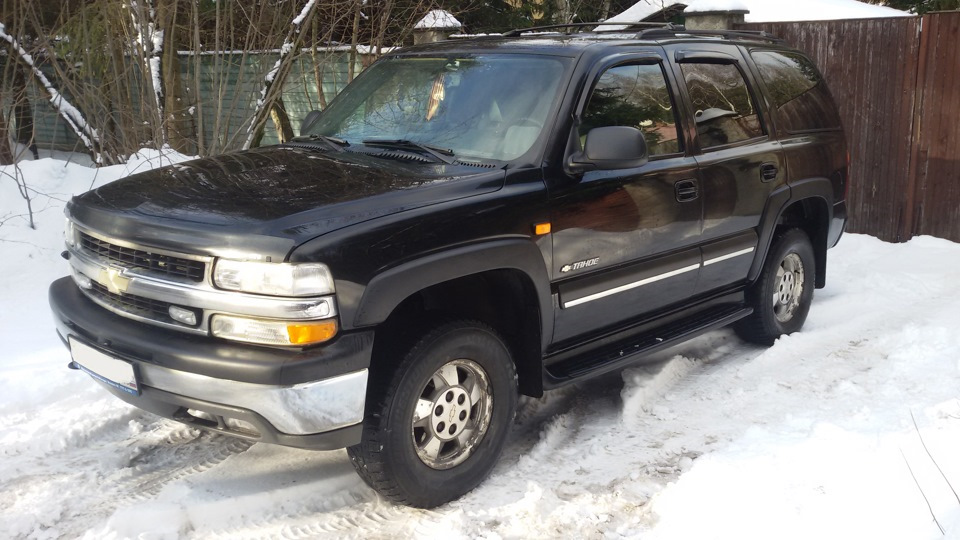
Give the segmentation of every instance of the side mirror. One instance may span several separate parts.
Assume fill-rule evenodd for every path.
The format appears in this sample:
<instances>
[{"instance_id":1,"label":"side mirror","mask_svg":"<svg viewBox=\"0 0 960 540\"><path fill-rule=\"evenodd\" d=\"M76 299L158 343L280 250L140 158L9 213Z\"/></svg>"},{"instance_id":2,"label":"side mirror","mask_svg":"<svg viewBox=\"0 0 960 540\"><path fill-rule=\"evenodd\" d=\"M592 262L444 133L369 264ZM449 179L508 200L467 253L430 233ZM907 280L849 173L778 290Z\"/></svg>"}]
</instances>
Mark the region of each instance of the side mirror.
<instances>
[{"instance_id":1,"label":"side mirror","mask_svg":"<svg viewBox=\"0 0 960 540\"><path fill-rule=\"evenodd\" d=\"M319 118L321 114L321 112L317 110L313 110L308 113L305 117L301 124L300 129L300 135L302 136L308 134L310 130Z\"/></svg>"},{"instance_id":2,"label":"side mirror","mask_svg":"<svg viewBox=\"0 0 960 540\"><path fill-rule=\"evenodd\" d=\"M623 126L606 126L592 129L587 134L583 151L571 155L566 168L568 173L575 174L580 174L589 170L608 170L634 168L642 166L648 162L647 147L643 133L636 128Z\"/></svg>"}]
</instances>

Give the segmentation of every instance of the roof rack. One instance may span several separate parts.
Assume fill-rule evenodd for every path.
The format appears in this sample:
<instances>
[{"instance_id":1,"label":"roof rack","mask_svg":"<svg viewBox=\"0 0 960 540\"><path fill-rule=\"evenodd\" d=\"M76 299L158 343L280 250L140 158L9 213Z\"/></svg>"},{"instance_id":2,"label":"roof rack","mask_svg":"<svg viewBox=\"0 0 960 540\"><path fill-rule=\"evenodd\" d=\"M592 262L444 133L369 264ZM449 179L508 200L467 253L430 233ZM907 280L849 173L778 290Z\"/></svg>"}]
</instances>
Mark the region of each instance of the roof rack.
<instances>
[{"instance_id":1,"label":"roof rack","mask_svg":"<svg viewBox=\"0 0 960 540\"><path fill-rule=\"evenodd\" d=\"M525 33L532 32L565 28L571 28L594 27L608 25L627 27L644 26L651 30L658 29L665 29L677 27L672 23L644 22L628 22L586 22L538 26L511 30L502 34L505 37L514 37L519 36Z\"/></svg>"},{"instance_id":2,"label":"roof rack","mask_svg":"<svg viewBox=\"0 0 960 540\"><path fill-rule=\"evenodd\" d=\"M690 36L721 37L731 39L744 39L766 41L777 43L784 43L784 40L764 31L738 30L686 30L684 26L670 25L670 27L650 28L642 30L636 34L636 39L653 39Z\"/></svg>"}]
</instances>

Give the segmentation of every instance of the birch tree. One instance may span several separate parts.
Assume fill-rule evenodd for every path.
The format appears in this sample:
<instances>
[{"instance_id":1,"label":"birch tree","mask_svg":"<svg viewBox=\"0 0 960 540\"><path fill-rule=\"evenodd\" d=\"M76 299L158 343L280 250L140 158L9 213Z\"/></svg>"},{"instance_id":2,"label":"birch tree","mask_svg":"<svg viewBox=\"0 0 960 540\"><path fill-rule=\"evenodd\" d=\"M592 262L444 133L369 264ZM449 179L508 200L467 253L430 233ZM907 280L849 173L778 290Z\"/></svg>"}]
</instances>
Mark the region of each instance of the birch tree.
<instances>
[{"instance_id":1,"label":"birch tree","mask_svg":"<svg viewBox=\"0 0 960 540\"><path fill-rule=\"evenodd\" d=\"M290 69L295 55L291 53L299 49L303 42L303 29L305 24L309 25L318 0L307 0L301 11L291 22L284 42L280 49L280 55L273 67L264 77L262 89L254 111L252 120L247 131L247 138L243 147L246 149L257 145L262 135L265 124L274 105L282 93L283 81Z\"/></svg>"},{"instance_id":2,"label":"birch tree","mask_svg":"<svg viewBox=\"0 0 960 540\"><path fill-rule=\"evenodd\" d=\"M76 134L92 154L95 162L99 164L103 162L99 146L100 139L96 129L92 128L79 110L56 89L46 76L36 65L32 56L21 46L18 40L6 32L6 26L0 22L0 38L10 44L11 57L29 71L38 84L42 86L48 95L50 103Z\"/></svg>"}]
</instances>

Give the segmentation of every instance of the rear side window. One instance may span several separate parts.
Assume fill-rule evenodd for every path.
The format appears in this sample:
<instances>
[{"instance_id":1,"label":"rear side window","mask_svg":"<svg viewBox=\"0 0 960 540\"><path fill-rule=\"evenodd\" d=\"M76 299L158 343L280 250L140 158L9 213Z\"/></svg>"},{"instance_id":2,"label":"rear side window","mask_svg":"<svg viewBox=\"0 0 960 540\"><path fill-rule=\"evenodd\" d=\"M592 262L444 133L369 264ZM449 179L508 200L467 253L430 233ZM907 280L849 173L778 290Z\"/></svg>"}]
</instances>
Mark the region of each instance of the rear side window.
<instances>
[{"instance_id":1,"label":"rear side window","mask_svg":"<svg viewBox=\"0 0 960 540\"><path fill-rule=\"evenodd\" d=\"M694 112L698 135L702 148L707 148L731 144L761 136L764 132L755 104L742 74L734 64L682 63L681 67Z\"/></svg>"},{"instance_id":2,"label":"rear side window","mask_svg":"<svg viewBox=\"0 0 960 540\"><path fill-rule=\"evenodd\" d=\"M631 64L612 67L603 73L596 85L583 114L579 134L582 140L590 130L596 127L615 126L627 126L639 129L644 135L650 156L678 153L680 149L675 112L660 64Z\"/></svg>"},{"instance_id":3,"label":"rear side window","mask_svg":"<svg viewBox=\"0 0 960 540\"><path fill-rule=\"evenodd\" d=\"M811 61L800 54L769 51L753 51L751 55L755 62L774 105L777 124L789 132L798 132L840 128L840 123L838 112L825 84Z\"/></svg>"}]
</instances>

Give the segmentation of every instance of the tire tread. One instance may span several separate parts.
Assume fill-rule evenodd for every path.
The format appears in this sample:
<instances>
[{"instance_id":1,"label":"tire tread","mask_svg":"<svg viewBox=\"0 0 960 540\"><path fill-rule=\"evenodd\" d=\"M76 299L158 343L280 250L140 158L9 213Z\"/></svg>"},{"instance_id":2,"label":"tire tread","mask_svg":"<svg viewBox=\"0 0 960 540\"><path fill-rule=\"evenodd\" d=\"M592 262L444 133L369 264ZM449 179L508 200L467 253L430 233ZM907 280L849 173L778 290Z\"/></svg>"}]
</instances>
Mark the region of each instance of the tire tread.
<instances>
[{"instance_id":1,"label":"tire tread","mask_svg":"<svg viewBox=\"0 0 960 540\"><path fill-rule=\"evenodd\" d=\"M475 320L461 319L437 323L418 340L414 344L391 373L378 378L379 382L368 390L367 398L376 396L375 402L367 407L360 444L347 448L348 455L358 474L365 483L376 491L384 498L393 503L422 508L430 508L438 505L430 496L420 496L406 493L389 472L379 439L380 434L391 403L399 387L400 381L404 374L425 350L443 336L453 331L466 328L484 330L497 338L502 343L506 343L495 329L484 323ZM515 379L516 376L515 366L511 363L509 367Z\"/></svg>"},{"instance_id":2,"label":"tire tread","mask_svg":"<svg viewBox=\"0 0 960 540\"><path fill-rule=\"evenodd\" d=\"M784 246L793 244L806 246L812 248L809 238L805 232L798 228L788 228L778 231L772 243L760 275L757 280L746 292L746 304L755 308L753 313L737 322L734 326L735 332L743 339L749 342L767 346L772 345L783 333L776 323L762 312L764 302L769 299L766 289L770 273L773 267L780 264L780 257L777 256ZM811 264L805 270L805 280L811 288L815 282L815 265ZM805 319L807 313L797 315Z\"/></svg>"}]
</instances>

